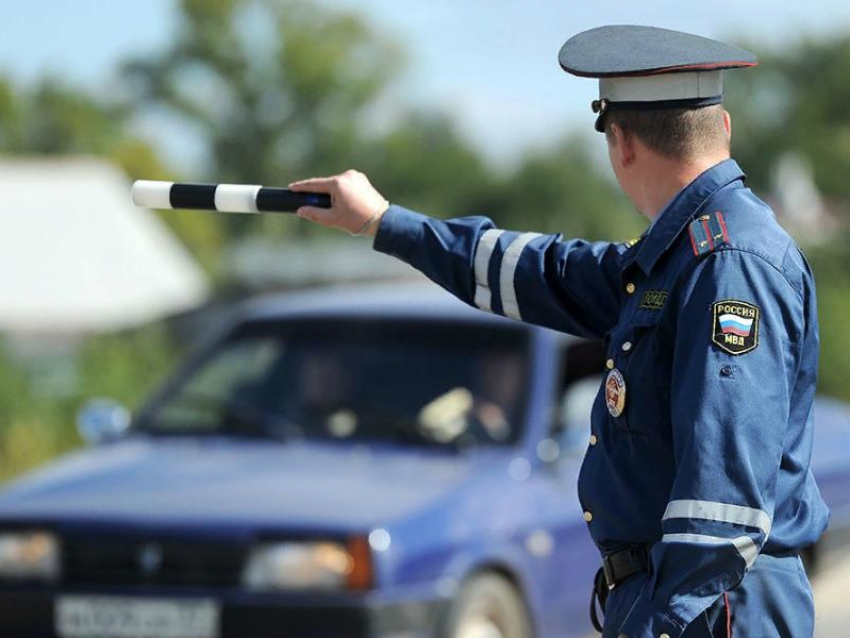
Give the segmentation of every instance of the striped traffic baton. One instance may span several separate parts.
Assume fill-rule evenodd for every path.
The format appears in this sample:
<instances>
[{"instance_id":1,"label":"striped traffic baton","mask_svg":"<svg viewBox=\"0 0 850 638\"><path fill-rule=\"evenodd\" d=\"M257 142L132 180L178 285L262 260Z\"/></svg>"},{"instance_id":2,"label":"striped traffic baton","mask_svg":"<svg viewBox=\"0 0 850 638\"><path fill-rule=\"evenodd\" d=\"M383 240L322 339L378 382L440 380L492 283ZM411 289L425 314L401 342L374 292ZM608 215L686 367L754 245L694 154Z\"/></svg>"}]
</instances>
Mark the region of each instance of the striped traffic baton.
<instances>
[{"instance_id":1,"label":"striped traffic baton","mask_svg":"<svg viewBox=\"0 0 850 638\"><path fill-rule=\"evenodd\" d=\"M286 213L293 213L303 206L331 208L330 196L326 194L302 192L294 192L286 188L264 187L259 185L178 183L162 181L139 180L134 183L131 190L131 199L136 206L159 209L186 209L209 210L228 213L261 213L265 212Z\"/></svg>"}]
</instances>

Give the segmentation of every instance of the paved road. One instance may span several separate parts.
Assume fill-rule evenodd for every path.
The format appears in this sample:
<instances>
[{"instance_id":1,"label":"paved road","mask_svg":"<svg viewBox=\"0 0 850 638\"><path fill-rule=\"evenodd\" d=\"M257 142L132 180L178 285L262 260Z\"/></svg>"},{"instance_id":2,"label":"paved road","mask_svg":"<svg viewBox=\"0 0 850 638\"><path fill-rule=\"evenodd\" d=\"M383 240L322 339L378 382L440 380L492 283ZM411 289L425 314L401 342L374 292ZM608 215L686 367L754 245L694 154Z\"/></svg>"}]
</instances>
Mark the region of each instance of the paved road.
<instances>
[{"instance_id":1,"label":"paved road","mask_svg":"<svg viewBox=\"0 0 850 638\"><path fill-rule=\"evenodd\" d=\"M813 585L815 596L817 617L816 622L816 638L831 638L850 635L850 601L847 596L850 591L850 556L846 556L831 562L830 567L824 567L820 573L813 579Z\"/></svg>"}]
</instances>

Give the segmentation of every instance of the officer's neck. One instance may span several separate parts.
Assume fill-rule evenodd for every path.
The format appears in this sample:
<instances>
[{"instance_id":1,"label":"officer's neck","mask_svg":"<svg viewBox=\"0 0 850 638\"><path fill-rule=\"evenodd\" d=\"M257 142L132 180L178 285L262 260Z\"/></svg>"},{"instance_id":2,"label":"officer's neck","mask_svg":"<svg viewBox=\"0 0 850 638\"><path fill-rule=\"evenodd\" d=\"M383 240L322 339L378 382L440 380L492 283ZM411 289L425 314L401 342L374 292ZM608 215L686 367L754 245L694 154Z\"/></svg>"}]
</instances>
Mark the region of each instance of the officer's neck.
<instances>
[{"instance_id":1,"label":"officer's neck","mask_svg":"<svg viewBox=\"0 0 850 638\"><path fill-rule=\"evenodd\" d=\"M716 152L702 155L691 160L686 161L669 159L654 153L647 154L642 157L638 171L635 203L639 211L652 222L657 217L677 194L705 171L730 157L728 152Z\"/></svg>"}]
</instances>

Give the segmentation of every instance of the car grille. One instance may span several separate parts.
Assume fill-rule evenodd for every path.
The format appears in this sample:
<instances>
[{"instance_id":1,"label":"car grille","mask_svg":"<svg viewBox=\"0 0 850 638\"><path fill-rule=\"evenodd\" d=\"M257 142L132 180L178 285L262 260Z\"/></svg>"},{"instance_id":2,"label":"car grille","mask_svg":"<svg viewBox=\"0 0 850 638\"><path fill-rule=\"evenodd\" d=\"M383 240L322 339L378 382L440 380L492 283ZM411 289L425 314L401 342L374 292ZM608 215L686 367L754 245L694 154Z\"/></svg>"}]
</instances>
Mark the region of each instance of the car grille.
<instances>
[{"instance_id":1,"label":"car grille","mask_svg":"<svg viewBox=\"0 0 850 638\"><path fill-rule=\"evenodd\" d=\"M219 541L195 540L106 538L94 536L82 538L63 538L63 582L70 585L157 586L206 587L223 588L237 586L247 553L239 544Z\"/></svg>"}]
</instances>

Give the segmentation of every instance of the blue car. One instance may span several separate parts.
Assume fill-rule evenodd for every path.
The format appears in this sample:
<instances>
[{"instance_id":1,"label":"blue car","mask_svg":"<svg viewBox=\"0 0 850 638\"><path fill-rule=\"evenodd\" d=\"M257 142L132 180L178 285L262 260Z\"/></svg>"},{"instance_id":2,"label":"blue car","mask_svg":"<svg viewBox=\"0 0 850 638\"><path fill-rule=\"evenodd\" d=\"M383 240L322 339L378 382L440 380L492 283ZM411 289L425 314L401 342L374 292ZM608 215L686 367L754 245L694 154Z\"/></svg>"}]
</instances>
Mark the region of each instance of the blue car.
<instances>
[{"instance_id":1,"label":"blue car","mask_svg":"<svg viewBox=\"0 0 850 638\"><path fill-rule=\"evenodd\" d=\"M548 638L587 635L591 579L599 563L576 497L576 478L589 433L587 419L603 366L601 346L473 310L437 289L392 288L314 293L267 299L242 307L222 331L204 343L130 421L121 407L101 401L88 407L80 421L81 433L100 444L70 455L12 484L0 496L0 636L86 638L276 638L347 637ZM837 484L846 476L834 462ZM849 438L843 423L834 436Z\"/></svg>"}]
</instances>

